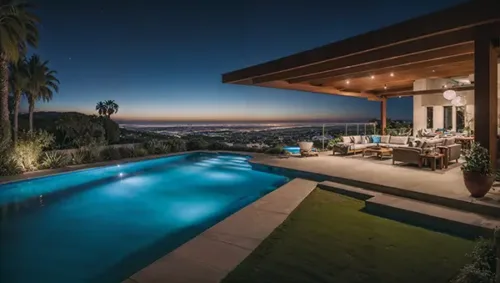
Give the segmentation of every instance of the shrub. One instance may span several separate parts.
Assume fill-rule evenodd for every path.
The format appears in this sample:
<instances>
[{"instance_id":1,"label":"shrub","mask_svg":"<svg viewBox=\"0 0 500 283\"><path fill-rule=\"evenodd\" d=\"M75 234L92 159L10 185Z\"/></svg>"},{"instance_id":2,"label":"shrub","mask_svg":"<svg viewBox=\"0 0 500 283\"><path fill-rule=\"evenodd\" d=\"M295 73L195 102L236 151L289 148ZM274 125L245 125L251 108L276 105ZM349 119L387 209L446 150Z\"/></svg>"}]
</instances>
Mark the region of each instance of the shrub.
<instances>
[{"instance_id":1,"label":"shrub","mask_svg":"<svg viewBox=\"0 0 500 283\"><path fill-rule=\"evenodd\" d=\"M71 154L71 162L74 164L82 164L87 162L91 162L91 154L89 150L87 149L81 148Z\"/></svg>"},{"instance_id":2,"label":"shrub","mask_svg":"<svg viewBox=\"0 0 500 283\"><path fill-rule=\"evenodd\" d=\"M192 139L188 140L186 144L186 148L188 151L197 150L203 150L208 148L209 144L208 142L203 139L199 138L195 139Z\"/></svg>"},{"instance_id":3,"label":"shrub","mask_svg":"<svg viewBox=\"0 0 500 283\"><path fill-rule=\"evenodd\" d=\"M43 168L45 168L50 169L63 167L69 164L69 159L67 154L61 152L53 151L48 151L50 152L45 152L42 157L40 163Z\"/></svg>"},{"instance_id":4,"label":"shrub","mask_svg":"<svg viewBox=\"0 0 500 283\"><path fill-rule=\"evenodd\" d=\"M144 147L140 146L134 146L132 150L132 156L135 157L143 157L149 154L148 153L148 152Z\"/></svg>"},{"instance_id":5,"label":"shrub","mask_svg":"<svg viewBox=\"0 0 500 283\"><path fill-rule=\"evenodd\" d=\"M465 161L461 168L463 172L474 172L483 175L491 176L493 174L493 170L488 150L480 145L479 143L474 142L469 150L465 156Z\"/></svg>"},{"instance_id":6,"label":"shrub","mask_svg":"<svg viewBox=\"0 0 500 283\"><path fill-rule=\"evenodd\" d=\"M212 150L228 150L231 148L225 143L216 141L210 144L207 149Z\"/></svg>"},{"instance_id":7,"label":"shrub","mask_svg":"<svg viewBox=\"0 0 500 283\"><path fill-rule=\"evenodd\" d=\"M184 140L180 139L170 139L165 142L165 143L168 147L169 145L169 152L182 152L186 151L186 143Z\"/></svg>"},{"instance_id":8,"label":"shrub","mask_svg":"<svg viewBox=\"0 0 500 283\"><path fill-rule=\"evenodd\" d=\"M133 154L133 148L124 146L118 148L119 153L122 158L129 158L134 157Z\"/></svg>"},{"instance_id":9,"label":"shrub","mask_svg":"<svg viewBox=\"0 0 500 283\"><path fill-rule=\"evenodd\" d=\"M17 143L14 148L14 157L20 167L25 171L36 170L38 166L38 162L41 156L43 150L51 145L54 140L54 136L45 131L35 131L31 132L20 132Z\"/></svg>"},{"instance_id":10,"label":"shrub","mask_svg":"<svg viewBox=\"0 0 500 283\"><path fill-rule=\"evenodd\" d=\"M107 147L100 151L100 156L102 160L108 161L121 159L121 157L119 149L114 147Z\"/></svg>"},{"instance_id":11,"label":"shrub","mask_svg":"<svg viewBox=\"0 0 500 283\"><path fill-rule=\"evenodd\" d=\"M171 149L171 145L170 145L165 142L159 140L153 139L151 139L144 144L144 148L146 149L149 154L164 154L169 153Z\"/></svg>"},{"instance_id":12,"label":"shrub","mask_svg":"<svg viewBox=\"0 0 500 283\"><path fill-rule=\"evenodd\" d=\"M471 254L466 255L471 259L471 263L468 264L461 269L458 275L451 283L495 283L495 264L496 260L494 243L490 240L480 239L475 245Z\"/></svg>"},{"instance_id":13,"label":"shrub","mask_svg":"<svg viewBox=\"0 0 500 283\"><path fill-rule=\"evenodd\" d=\"M332 139L328 141L327 149L332 150L335 145L336 144L340 142L341 140L341 138L339 137Z\"/></svg>"},{"instance_id":14,"label":"shrub","mask_svg":"<svg viewBox=\"0 0 500 283\"><path fill-rule=\"evenodd\" d=\"M265 151L266 154L284 154L286 152L283 148L278 146L279 147L274 147L270 148Z\"/></svg>"},{"instance_id":15,"label":"shrub","mask_svg":"<svg viewBox=\"0 0 500 283\"><path fill-rule=\"evenodd\" d=\"M14 175L21 174L23 171L14 157L12 153L6 150L2 150L1 152L0 150L0 176L9 176Z\"/></svg>"}]
</instances>

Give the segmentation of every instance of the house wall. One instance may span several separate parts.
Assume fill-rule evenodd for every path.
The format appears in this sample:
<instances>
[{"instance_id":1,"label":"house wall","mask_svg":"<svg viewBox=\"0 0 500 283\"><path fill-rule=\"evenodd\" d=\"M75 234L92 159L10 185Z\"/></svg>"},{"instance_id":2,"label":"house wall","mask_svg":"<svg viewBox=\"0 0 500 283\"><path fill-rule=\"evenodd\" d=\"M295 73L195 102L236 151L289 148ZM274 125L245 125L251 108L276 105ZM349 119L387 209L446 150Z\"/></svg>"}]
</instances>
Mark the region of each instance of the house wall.
<instances>
[{"instance_id":1,"label":"house wall","mask_svg":"<svg viewBox=\"0 0 500 283\"><path fill-rule=\"evenodd\" d=\"M426 128L427 112L427 107L433 107L433 128L430 130L435 130L444 126L444 106L452 106L453 108L452 129L456 131L456 108L451 105L451 101L444 99L441 92L435 94L419 95L413 97L413 123L414 127L413 132L416 135L420 129ZM413 87L414 91L433 89L440 89L448 81L441 79L421 79L415 81ZM474 117L474 90L470 91L465 91L457 92L457 94L465 96L466 102L466 113L467 117ZM498 81L499 109L498 113L500 114L500 64L498 64ZM500 126L500 117L498 114L499 124ZM471 126L473 129L473 121Z\"/></svg>"}]
</instances>

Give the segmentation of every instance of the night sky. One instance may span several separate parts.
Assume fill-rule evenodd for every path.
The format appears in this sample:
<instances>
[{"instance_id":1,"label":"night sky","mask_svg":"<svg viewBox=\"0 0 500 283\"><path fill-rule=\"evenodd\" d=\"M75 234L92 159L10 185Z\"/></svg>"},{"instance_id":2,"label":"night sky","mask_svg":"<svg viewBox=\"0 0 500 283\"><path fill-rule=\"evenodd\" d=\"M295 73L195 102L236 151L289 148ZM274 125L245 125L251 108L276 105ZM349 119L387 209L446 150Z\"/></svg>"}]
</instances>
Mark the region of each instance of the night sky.
<instances>
[{"instance_id":1,"label":"night sky","mask_svg":"<svg viewBox=\"0 0 500 283\"><path fill-rule=\"evenodd\" d=\"M121 107L115 118L123 120L178 121L240 121L359 120L379 117L379 103L360 99L267 88L222 84L220 74L281 57L336 41L456 4L461 0L414 0L410 1L390 0L366 1L258 0L251 1L241 0L123 1L99 0L39 0L34 2L42 22L40 43L37 51L57 72L61 82L60 91L49 104L38 103L38 111L76 111L93 114L96 102L113 98ZM412 98L389 99L387 116L394 119L412 119Z\"/></svg>"}]
</instances>

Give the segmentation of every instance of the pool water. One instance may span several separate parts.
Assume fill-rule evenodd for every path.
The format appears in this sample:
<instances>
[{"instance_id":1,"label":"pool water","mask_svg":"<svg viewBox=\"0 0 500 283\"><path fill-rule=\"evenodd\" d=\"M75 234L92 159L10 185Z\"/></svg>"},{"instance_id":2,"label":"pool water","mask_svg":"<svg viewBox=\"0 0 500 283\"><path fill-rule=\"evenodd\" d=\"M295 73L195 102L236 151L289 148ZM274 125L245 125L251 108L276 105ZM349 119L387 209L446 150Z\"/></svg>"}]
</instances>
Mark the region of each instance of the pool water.
<instances>
[{"instance_id":1,"label":"pool water","mask_svg":"<svg viewBox=\"0 0 500 283\"><path fill-rule=\"evenodd\" d=\"M292 154L300 154L300 147L298 146L287 146L282 148L286 151L287 151ZM313 150L316 150L314 147Z\"/></svg>"},{"instance_id":2,"label":"pool water","mask_svg":"<svg viewBox=\"0 0 500 283\"><path fill-rule=\"evenodd\" d=\"M300 147L287 146L282 148L286 151L287 151L292 154L300 154Z\"/></svg>"},{"instance_id":3,"label":"pool water","mask_svg":"<svg viewBox=\"0 0 500 283\"><path fill-rule=\"evenodd\" d=\"M196 153L88 170L0 185L0 207L2 211L0 222L0 282L19 283L37 282L42 283L119 282L241 208L287 182L287 177L252 170L247 157L239 155L203 153Z\"/></svg>"}]
</instances>

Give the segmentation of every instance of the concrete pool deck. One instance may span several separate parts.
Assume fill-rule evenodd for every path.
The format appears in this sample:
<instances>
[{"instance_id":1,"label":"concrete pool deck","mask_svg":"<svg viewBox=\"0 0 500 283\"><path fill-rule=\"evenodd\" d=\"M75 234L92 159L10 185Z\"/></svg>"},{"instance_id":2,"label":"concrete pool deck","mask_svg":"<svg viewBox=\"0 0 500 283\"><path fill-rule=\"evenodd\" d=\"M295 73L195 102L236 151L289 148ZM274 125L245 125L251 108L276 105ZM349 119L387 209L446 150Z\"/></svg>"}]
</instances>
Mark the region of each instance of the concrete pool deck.
<instances>
[{"instance_id":1,"label":"concrete pool deck","mask_svg":"<svg viewBox=\"0 0 500 283\"><path fill-rule=\"evenodd\" d=\"M265 239L270 235L272 231L282 223L289 215L317 186L317 182L301 179L295 179L286 184L230 216L168 254L126 279L123 283L189 283L193 282L202 283L215 283L221 280L240 263Z\"/></svg>"},{"instance_id":2,"label":"concrete pool deck","mask_svg":"<svg viewBox=\"0 0 500 283\"><path fill-rule=\"evenodd\" d=\"M297 157L283 158L261 154L257 154L250 161L257 169L287 175L287 171L296 172L297 177L308 179L313 179L318 182L327 180L399 196L452 207L458 209L468 210L479 213L500 217L500 188L498 183L494 185L492 189L485 197L478 199L470 197L469 193L465 187L462 173L458 165L451 169L439 172L438 171L422 170L399 165L389 165L379 164L362 159L352 158L334 155L330 152L321 152L319 157L311 157L301 158Z\"/></svg>"}]
</instances>

